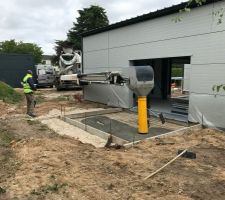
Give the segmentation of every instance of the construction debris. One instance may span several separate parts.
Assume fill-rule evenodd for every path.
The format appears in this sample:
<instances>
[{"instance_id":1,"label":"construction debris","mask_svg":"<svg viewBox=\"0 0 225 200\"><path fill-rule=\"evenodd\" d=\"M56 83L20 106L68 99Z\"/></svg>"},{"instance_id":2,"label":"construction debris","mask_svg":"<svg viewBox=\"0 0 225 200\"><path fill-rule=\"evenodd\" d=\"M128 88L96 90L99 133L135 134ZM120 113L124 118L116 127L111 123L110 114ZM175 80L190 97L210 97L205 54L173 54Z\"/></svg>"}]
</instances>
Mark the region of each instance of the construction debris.
<instances>
[{"instance_id":1,"label":"construction debris","mask_svg":"<svg viewBox=\"0 0 225 200\"><path fill-rule=\"evenodd\" d=\"M196 159L196 153L190 151L186 151L183 155L182 153L182 157L192 159ZM184 151L182 150L178 150L178 154L177 152L178 155L182 152Z\"/></svg>"}]
</instances>

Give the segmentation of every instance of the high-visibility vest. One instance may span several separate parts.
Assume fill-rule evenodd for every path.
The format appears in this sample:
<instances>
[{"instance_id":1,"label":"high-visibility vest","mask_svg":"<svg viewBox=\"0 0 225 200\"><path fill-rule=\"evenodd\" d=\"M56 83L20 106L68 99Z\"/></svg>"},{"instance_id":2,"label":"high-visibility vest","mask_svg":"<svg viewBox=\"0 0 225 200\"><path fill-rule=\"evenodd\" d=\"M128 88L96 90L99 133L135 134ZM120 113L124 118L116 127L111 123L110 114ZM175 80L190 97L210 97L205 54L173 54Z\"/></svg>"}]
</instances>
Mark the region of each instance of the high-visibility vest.
<instances>
[{"instance_id":1,"label":"high-visibility vest","mask_svg":"<svg viewBox=\"0 0 225 200\"><path fill-rule=\"evenodd\" d=\"M27 74L23 79L22 86L23 84L24 93L32 93L33 91L30 86L28 82L27 82L29 78L32 78L32 75L31 74Z\"/></svg>"}]
</instances>

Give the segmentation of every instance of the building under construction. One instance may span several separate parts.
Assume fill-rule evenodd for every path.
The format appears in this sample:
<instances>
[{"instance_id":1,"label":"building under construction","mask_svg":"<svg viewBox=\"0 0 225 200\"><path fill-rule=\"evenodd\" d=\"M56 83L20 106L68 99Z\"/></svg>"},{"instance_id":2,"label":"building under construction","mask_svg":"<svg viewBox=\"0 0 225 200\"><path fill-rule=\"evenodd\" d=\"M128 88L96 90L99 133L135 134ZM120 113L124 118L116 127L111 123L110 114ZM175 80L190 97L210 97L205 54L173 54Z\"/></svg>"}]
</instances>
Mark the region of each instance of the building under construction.
<instances>
[{"instance_id":1,"label":"building under construction","mask_svg":"<svg viewBox=\"0 0 225 200\"><path fill-rule=\"evenodd\" d=\"M107 71L121 71L125 68L131 66L137 66L150 65L153 67L155 76L155 86L152 92L148 96L149 101L152 109L159 112L163 112L168 115L173 114L182 118L183 117L192 122L200 122L210 126L225 127L225 93L221 89L218 93L212 89L214 85L219 85L225 83L225 21L220 19L220 16L215 14L221 7L225 7L225 2L217 0L207 0L204 5L199 7L194 4L190 5L192 12L178 12L186 7L186 3L184 3L153 12L123 21L98 29L83 34L83 63L84 73L100 72ZM128 89L125 84L123 87L115 85L99 85L93 84L84 87L84 95L85 99L118 107L131 108L136 106L136 98L133 92ZM172 79L171 72L174 65L178 65L182 67L183 71L183 86L180 94L174 95L171 85Z\"/></svg>"}]
</instances>

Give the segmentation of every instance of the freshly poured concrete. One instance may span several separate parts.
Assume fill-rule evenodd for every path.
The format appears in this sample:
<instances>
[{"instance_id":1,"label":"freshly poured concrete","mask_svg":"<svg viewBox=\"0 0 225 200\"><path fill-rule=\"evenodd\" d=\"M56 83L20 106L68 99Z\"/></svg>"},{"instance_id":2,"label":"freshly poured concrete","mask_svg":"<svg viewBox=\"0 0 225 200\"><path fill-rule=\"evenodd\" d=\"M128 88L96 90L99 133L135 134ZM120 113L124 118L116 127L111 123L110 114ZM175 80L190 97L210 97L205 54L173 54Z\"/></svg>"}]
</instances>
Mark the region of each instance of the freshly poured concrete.
<instances>
[{"instance_id":1,"label":"freshly poured concrete","mask_svg":"<svg viewBox=\"0 0 225 200\"><path fill-rule=\"evenodd\" d=\"M148 134L139 134L137 126L137 114L127 111L122 111L111 109L104 109L106 110L82 113L74 115L69 115L61 118L66 122L78 127L88 132L93 135L100 137L106 140L112 135L112 142L123 145L127 143L134 142L138 141L157 136L163 135L170 132L176 131L185 127L187 127L187 124L182 124L170 122L169 121L162 125L158 118L151 117L149 121L150 121L150 128Z\"/></svg>"},{"instance_id":2,"label":"freshly poured concrete","mask_svg":"<svg viewBox=\"0 0 225 200\"><path fill-rule=\"evenodd\" d=\"M127 124L114 119L112 119L106 116L96 116L92 117L89 117L85 119L82 119L81 122L85 124L93 127L97 129L113 135L123 139L129 142L141 140L154 136L159 135L172 131L172 129L165 128L159 127L153 127L149 129L149 134L138 134L137 128L134 127Z\"/></svg>"},{"instance_id":3,"label":"freshly poured concrete","mask_svg":"<svg viewBox=\"0 0 225 200\"><path fill-rule=\"evenodd\" d=\"M116 108L109 108L107 109L81 109L68 112L65 112L66 115L62 115L59 110L56 115L52 115L40 117L39 120L43 123L47 125L52 129L58 133L63 135L67 135L76 138L82 142L91 144L97 147L104 147L110 137L112 138L112 142L117 144L126 146L132 143L133 144L145 139L155 138L153 137L161 136L184 129L188 125L174 122L167 121L165 124L161 124L160 120L154 117L150 117L150 128L148 134L139 134L137 125L138 117L136 113Z\"/></svg>"}]
</instances>

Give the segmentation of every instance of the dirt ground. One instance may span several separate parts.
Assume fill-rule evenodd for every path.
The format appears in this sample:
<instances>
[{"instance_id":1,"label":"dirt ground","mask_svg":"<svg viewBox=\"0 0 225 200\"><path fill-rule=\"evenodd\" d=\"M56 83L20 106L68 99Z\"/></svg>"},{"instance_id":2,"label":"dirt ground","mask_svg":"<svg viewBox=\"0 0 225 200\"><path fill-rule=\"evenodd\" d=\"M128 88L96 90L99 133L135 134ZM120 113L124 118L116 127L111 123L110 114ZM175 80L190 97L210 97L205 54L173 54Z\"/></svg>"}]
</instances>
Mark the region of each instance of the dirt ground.
<instances>
[{"instance_id":1,"label":"dirt ground","mask_svg":"<svg viewBox=\"0 0 225 200\"><path fill-rule=\"evenodd\" d=\"M164 138L163 141L157 139L140 143L128 149L96 148L91 145L82 143L69 137L57 135L45 125L37 121L32 121L28 120L23 113L25 112L25 101L18 105L7 105L0 101L0 200L40 200L44 199L49 200L79 199L114 200L120 199L141 200L153 199L158 200L224 200L225 192L225 136L224 132L210 129L203 129L199 131L189 132L182 135ZM36 109L38 115L46 114L53 109L60 109L61 105L69 110L71 107L86 108L95 108L102 105L86 102L79 102L81 93L72 91L68 92L57 93L52 90L41 90L37 95L38 103ZM197 159L180 158L160 172L154 176L144 181L144 178L162 166L177 155L177 150L186 148L197 154Z\"/></svg>"}]
</instances>

